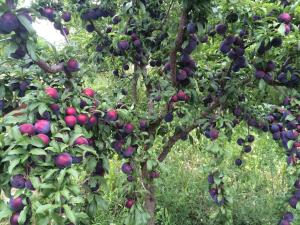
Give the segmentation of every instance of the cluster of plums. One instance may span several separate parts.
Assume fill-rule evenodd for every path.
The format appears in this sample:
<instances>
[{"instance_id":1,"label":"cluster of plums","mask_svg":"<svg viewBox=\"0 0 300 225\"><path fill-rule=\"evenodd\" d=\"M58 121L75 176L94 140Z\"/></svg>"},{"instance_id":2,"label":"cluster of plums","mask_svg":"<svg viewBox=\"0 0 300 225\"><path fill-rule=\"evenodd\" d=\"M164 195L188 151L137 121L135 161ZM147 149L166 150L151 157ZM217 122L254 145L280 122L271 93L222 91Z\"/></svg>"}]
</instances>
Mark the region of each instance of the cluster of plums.
<instances>
[{"instance_id":1,"label":"cluster of plums","mask_svg":"<svg viewBox=\"0 0 300 225\"><path fill-rule=\"evenodd\" d=\"M255 140L255 137L252 135L251 134L247 135L244 139L242 138L238 138L237 143L238 145L243 147L243 151L241 153L241 157L235 160L235 164L238 166L241 166L242 164L242 160L241 158L244 153L250 153L252 150L252 148L250 144Z\"/></svg>"},{"instance_id":2,"label":"cluster of plums","mask_svg":"<svg viewBox=\"0 0 300 225\"><path fill-rule=\"evenodd\" d=\"M30 137L38 137L42 141L45 146L49 145L51 138L51 113L46 111L37 121L33 124L27 123L19 125L19 130L21 134L26 135ZM65 114L64 119L66 126L72 129L76 125L85 126L89 128L97 124L97 117L94 115L89 115L82 113L78 113L76 108L70 106L65 109L64 114ZM57 155L54 160L54 164L61 169L66 167L71 166L74 158L69 153L65 152ZM59 94L57 90L52 87L46 87L45 90L45 94L54 100L59 100ZM76 138L73 144L76 145L90 145L93 141L82 136L77 138ZM59 105L60 104L52 103L50 107L54 114L58 115L62 113L62 110ZM92 89L88 88L83 90L83 94L88 97L93 98L95 93Z\"/></svg>"},{"instance_id":3,"label":"cluster of plums","mask_svg":"<svg viewBox=\"0 0 300 225\"><path fill-rule=\"evenodd\" d=\"M164 3L163 2L162 0L157 1L153 1L141 0L141 1L144 5L146 10L149 14L150 17L157 20L160 20L164 18L165 14L164 11L163 13L160 6Z\"/></svg>"},{"instance_id":4,"label":"cluster of plums","mask_svg":"<svg viewBox=\"0 0 300 225\"><path fill-rule=\"evenodd\" d=\"M66 11L60 13L52 7L43 7L39 9L41 16L46 17L49 21L54 22L54 28L60 31L62 35L68 35L69 33L69 31L67 27L62 24L62 20L65 22L70 22L72 17L70 12Z\"/></svg>"},{"instance_id":5,"label":"cluster of plums","mask_svg":"<svg viewBox=\"0 0 300 225\"><path fill-rule=\"evenodd\" d=\"M9 203L10 207L13 212L13 213L10 219L10 225L19 225L19 223L18 221L20 216L20 212L25 206L26 199L20 196L19 197L13 198L11 198Z\"/></svg>"},{"instance_id":6,"label":"cluster of plums","mask_svg":"<svg viewBox=\"0 0 300 225\"><path fill-rule=\"evenodd\" d=\"M14 104L16 103L9 98L8 95L13 95L14 92L16 92L18 97L24 97L27 90L34 90L37 88L33 85L31 85L31 79L23 79L19 81L12 81L8 87L5 86L6 91L7 95L3 97L5 98L0 99L0 112L4 113L4 114L13 110L15 106ZM5 80L0 81L3 82L5 82Z\"/></svg>"},{"instance_id":7,"label":"cluster of plums","mask_svg":"<svg viewBox=\"0 0 300 225\"><path fill-rule=\"evenodd\" d=\"M10 90L13 91L18 91L18 95L19 97L23 97L25 96L25 92L28 90L32 90L36 89L35 87L30 85L31 84L31 80L29 79L27 79L25 80L13 82L10 85Z\"/></svg>"},{"instance_id":8,"label":"cluster of plums","mask_svg":"<svg viewBox=\"0 0 300 225\"><path fill-rule=\"evenodd\" d=\"M127 175L127 181L132 183L135 179L134 171L135 167L132 159L137 150L138 145L134 145L127 143L129 138L130 140L135 138L137 130L141 132L147 131L149 127L149 122L143 118L139 122L139 126L137 127L132 123L128 122L124 123L120 120L117 109L111 109L106 112L104 119L108 125L110 125L115 132L114 140L112 144L112 148L117 152L120 157L126 160L121 167L122 172ZM129 196L125 203L125 207L130 208L133 206L136 201L132 196ZM154 179L159 177L159 172L155 171L148 172L148 179Z\"/></svg>"},{"instance_id":9,"label":"cluster of plums","mask_svg":"<svg viewBox=\"0 0 300 225\"><path fill-rule=\"evenodd\" d=\"M242 68L246 68L246 58L244 57L245 51L245 47L243 37L245 34L244 30L243 32L240 32L239 36L228 35L222 43L221 41L220 50L222 53L228 55L226 56L232 60L233 60L232 69L232 71L237 72ZM218 24L216 27L216 32L221 35L225 35L227 28L225 24Z\"/></svg>"},{"instance_id":10,"label":"cluster of plums","mask_svg":"<svg viewBox=\"0 0 300 225\"><path fill-rule=\"evenodd\" d=\"M10 224L13 225L19 225L18 218L19 220L20 214L20 213L23 209L28 203L29 200L25 197L21 195L20 196L12 197L9 202L10 209L14 212L13 213L10 219ZM18 189L22 189L27 188L25 189L33 191L35 190L30 180L25 178L23 175L19 174L17 174L11 178L10 184L12 188Z\"/></svg>"},{"instance_id":11,"label":"cluster of plums","mask_svg":"<svg viewBox=\"0 0 300 225\"><path fill-rule=\"evenodd\" d=\"M286 97L283 102L284 107L276 108L265 118L266 122L259 121L246 113L239 107L236 107L234 111L234 115L238 117L243 117L248 123L248 125L262 130L262 131L271 133L275 141L279 141L286 150L287 158L287 163L292 166L295 166L300 158L300 142L299 138L300 128L300 123L299 104L296 102L299 101L300 97ZM294 185L295 190L293 195L289 200L289 204L292 208L296 208L297 204L300 200L300 182L298 178ZM290 225L294 218L293 214L290 212L286 212L282 218L279 224L282 225ZM245 140L239 139L238 142L239 145L244 145L244 152L245 150ZM243 163L239 158L236 162L237 166ZM249 135L246 139L246 141L249 141ZM253 137L250 137L250 138L252 142ZM251 148L247 149L247 151L252 149Z\"/></svg>"},{"instance_id":12,"label":"cluster of plums","mask_svg":"<svg viewBox=\"0 0 300 225\"><path fill-rule=\"evenodd\" d=\"M114 10L108 9L109 8L98 7L94 7L96 8L85 9L81 14L81 19L87 21L93 20L97 20L102 18L113 17L115 14ZM117 19L116 19L114 20L119 20Z\"/></svg>"},{"instance_id":13,"label":"cluster of plums","mask_svg":"<svg viewBox=\"0 0 300 225\"><path fill-rule=\"evenodd\" d=\"M285 86L290 87L296 87L300 82L300 71L293 67L289 65L285 65L277 76L272 76L272 71L273 73L276 68L276 64L271 60L266 63L261 63L257 65L256 66L255 77L258 79L263 79L268 83L269 83L275 80L275 79Z\"/></svg>"},{"instance_id":14,"label":"cluster of plums","mask_svg":"<svg viewBox=\"0 0 300 225\"><path fill-rule=\"evenodd\" d=\"M118 42L116 48L113 48L111 51L112 54L116 56L121 56L127 53L131 50L134 54L134 61L139 64L143 64L144 53L142 43L139 37L136 33L133 33L128 36L130 36L129 40L127 39L123 39ZM129 66L128 64L124 64L122 67L123 72L129 70ZM120 75L118 69L117 69L113 71L113 74L118 77ZM123 78L127 76L124 73L122 76Z\"/></svg>"},{"instance_id":15,"label":"cluster of plums","mask_svg":"<svg viewBox=\"0 0 300 225\"><path fill-rule=\"evenodd\" d=\"M10 11L4 12L0 18L0 34L9 34L14 31L16 35L13 41L17 44L18 48L14 51L16 52L11 53L11 57L15 59L20 59L24 58L27 53L26 46L26 44L28 36L28 32L21 22L19 21L18 17L23 17L23 19L28 20L28 23L32 23L32 18L29 12L29 10L25 9L21 9L16 12L12 12Z\"/></svg>"},{"instance_id":16,"label":"cluster of plums","mask_svg":"<svg viewBox=\"0 0 300 225\"><path fill-rule=\"evenodd\" d=\"M285 67L284 67L281 73L278 74L277 79L277 80L285 86L288 87L295 87L299 85L300 83L300 70L293 67L289 65Z\"/></svg>"},{"instance_id":17,"label":"cluster of plums","mask_svg":"<svg viewBox=\"0 0 300 225\"><path fill-rule=\"evenodd\" d=\"M182 90L179 90L176 95L171 96L171 97L168 103L168 111L164 117L165 122L167 122L168 123L173 121L174 117L173 112L174 114L174 107L177 102L183 102L187 103L189 101L190 97L189 95ZM181 115L179 111L177 111L177 115L180 117L185 115ZM157 101L157 98L156 99Z\"/></svg>"},{"instance_id":18,"label":"cluster of plums","mask_svg":"<svg viewBox=\"0 0 300 225\"><path fill-rule=\"evenodd\" d=\"M106 9L104 8L97 7L95 8L89 9L85 11L81 14L81 19L84 21L89 21L91 22L86 25L86 30L91 33L91 32L95 31L95 28L94 23L93 23L90 21L97 20L103 18L109 17L113 17L112 19L112 23L114 24L118 24L121 20L119 16L114 16L115 14L113 10ZM108 27L106 32L109 33L111 32L111 27Z\"/></svg>"},{"instance_id":19,"label":"cluster of plums","mask_svg":"<svg viewBox=\"0 0 300 225\"><path fill-rule=\"evenodd\" d=\"M39 139L41 143L45 147L49 146L51 141L56 141L58 142L63 141L59 138L53 137L51 131L51 123L56 120L55 116L59 116L64 118L65 124L69 128L73 129L75 125L84 126L88 129L90 129L98 123L98 117L92 113L90 115L83 113L79 113L76 108L70 106L63 109L60 106L58 102L60 97L56 88L50 87L44 88L44 94L50 98L52 103L49 106L53 113L47 111L42 114L44 115L37 115L36 120L33 124L29 123L24 123L19 125L18 128L21 134L30 138ZM56 154L53 158L53 166L59 169L63 169L79 163L83 160L83 156L74 156L66 151ZM29 201L20 196L10 199L10 206L14 213L13 214L10 220L12 225L18 225L18 219L20 215L20 211L24 208L24 204ZM12 188L34 190L34 188L30 180L24 174L16 174L11 179L10 184ZM76 146L85 145L94 147L94 142L92 138L87 138L83 136L78 136L71 145ZM105 171L102 165L102 162L98 162L93 175L98 176L104 176ZM87 88L82 91L82 95L86 98L94 99L95 92L91 88ZM88 104L85 102L81 102L81 107L82 109ZM99 186L93 189L96 191L99 187Z\"/></svg>"},{"instance_id":20,"label":"cluster of plums","mask_svg":"<svg viewBox=\"0 0 300 225\"><path fill-rule=\"evenodd\" d=\"M209 192L210 195L214 202L219 206L225 205L226 201L224 194L224 184L222 180L223 177L219 175L217 174L219 173L213 173L208 176ZM217 184L215 181L215 176L219 176L219 179L221 179L220 183Z\"/></svg>"},{"instance_id":21,"label":"cluster of plums","mask_svg":"<svg viewBox=\"0 0 300 225\"><path fill-rule=\"evenodd\" d=\"M278 20L279 22L284 24L285 30L285 34L286 34L290 33L291 29L291 24L292 18L290 14L285 12L283 13L282 13L278 16Z\"/></svg>"},{"instance_id":22,"label":"cluster of plums","mask_svg":"<svg viewBox=\"0 0 300 225\"><path fill-rule=\"evenodd\" d=\"M273 140L280 141L286 150L288 157L288 161L287 159L288 164L295 165L297 161L300 157L300 150L299 152L300 143L298 140L300 129L300 116L296 111L296 116L292 111L284 109L277 109L273 114L268 115L267 119L270 123L270 127L269 129L273 136Z\"/></svg>"}]
</instances>

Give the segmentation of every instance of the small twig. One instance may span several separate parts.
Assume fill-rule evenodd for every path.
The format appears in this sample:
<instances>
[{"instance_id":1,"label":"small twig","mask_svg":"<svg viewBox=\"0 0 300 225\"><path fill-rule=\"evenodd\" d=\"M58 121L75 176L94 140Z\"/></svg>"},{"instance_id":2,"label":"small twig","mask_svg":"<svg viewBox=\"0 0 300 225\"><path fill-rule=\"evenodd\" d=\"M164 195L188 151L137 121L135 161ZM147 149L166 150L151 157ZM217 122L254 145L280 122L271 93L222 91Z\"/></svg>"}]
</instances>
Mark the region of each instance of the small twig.
<instances>
[{"instance_id":1,"label":"small twig","mask_svg":"<svg viewBox=\"0 0 300 225\"><path fill-rule=\"evenodd\" d=\"M172 0L170 4L166 14L164 18L163 19L162 23L161 24L161 28L164 26L170 14L170 12L174 2L174 0Z\"/></svg>"},{"instance_id":2,"label":"small twig","mask_svg":"<svg viewBox=\"0 0 300 225\"><path fill-rule=\"evenodd\" d=\"M62 33L64 37L66 42L69 44L69 41L65 32L63 28L61 26L61 33Z\"/></svg>"}]
</instances>

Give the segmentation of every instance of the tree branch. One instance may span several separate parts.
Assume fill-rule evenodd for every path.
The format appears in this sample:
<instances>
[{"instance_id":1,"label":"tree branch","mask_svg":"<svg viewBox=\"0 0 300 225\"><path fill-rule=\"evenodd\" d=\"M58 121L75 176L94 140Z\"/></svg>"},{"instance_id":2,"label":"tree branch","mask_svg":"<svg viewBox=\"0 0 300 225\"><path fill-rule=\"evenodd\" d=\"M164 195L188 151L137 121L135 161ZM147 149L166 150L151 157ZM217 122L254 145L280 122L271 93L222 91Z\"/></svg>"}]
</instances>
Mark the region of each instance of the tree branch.
<instances>
[{"instance_id":1,"label":"tree branch","mask_svg":"<svg viewBox=\"0 0 300 225\"><path fill-rule=\"evenodd\" d=\"M183 43L184 31L184 29L187 23L188 10L187 9L183 9L179 24L179 26L176 39L175 42L175 46L173 50L171 51L170 56L170 63L172 80L173 84L177 85L176 84L176 76L177 70L176 65L177 57L177 53L181 47Z\"/></svg>"},{"instance_id":2,"label":"tree branch","mask_svg":"<svg viewBox=\"0 0 300 225\"><path fill-rule=\"evenodd\" d=\"M62 26L61 29L62 30L60 30L64 37L66 42L69 44L69 41L64 29L63 28Z\"/></svg>"},{"instance_id":3,"label":"tree branch","mask_svg":"<svg viewBox=\"0 0 300 225\"><path fill-rule=\"evenodd\" d=\"M162 160L163 162L173 147L176 143L181 137L181 133L183 132L187 134L189 133L198 127L199 127L199 125L198 123L194 123L192 124L184 130L182 131L178 131L173 134L166 143L163 148L163 150L158 157L158 161L162 162ZM219 102L214 102L206 111L202 113L202 116L207 116L209 113L221 105L220 104Z\"/></svg>"},{"instance_id":4,"label":"tree branch","mask_svg":"<svg viewBox=\"0 0 300 225\"><path fill-rule=\"evenodd\" d=\"M174 2L174 0L172 0L170 4L166 14L162 21L161 26L161 28L164 26L170 14L170 12Z\"/></svg>"},{"instance_id":5,"label":"tree branch","mask_svg":"<svg viewBox=\"0 0 300 225\"><path fill-rule=\"evenodd\" d=\"M36 66L37 65L43 70L48 73L52 73L52 74L60 72L64 72L64 64L63 62L58 64L53 65L49 65L49 64L42 60L37 60L39 61L35 61Z\"/></svg>"},{"instance_id":6,"label":"tree branch","mask_svg":"<svg viewBox=\"0 0 300 225\"><path fill-rule=\"evenodd\" d=\"M159 156L157 160L161 162L164 161L167 156L171 150L172 148L181 137L181 133L184 132L188 134L189 133L200 125L196 124L193 124L185 130L183 131L178 131L173 134L173 136L171 136L165 145L164 144L163 150Z\"/></svg>"}]
</instances>

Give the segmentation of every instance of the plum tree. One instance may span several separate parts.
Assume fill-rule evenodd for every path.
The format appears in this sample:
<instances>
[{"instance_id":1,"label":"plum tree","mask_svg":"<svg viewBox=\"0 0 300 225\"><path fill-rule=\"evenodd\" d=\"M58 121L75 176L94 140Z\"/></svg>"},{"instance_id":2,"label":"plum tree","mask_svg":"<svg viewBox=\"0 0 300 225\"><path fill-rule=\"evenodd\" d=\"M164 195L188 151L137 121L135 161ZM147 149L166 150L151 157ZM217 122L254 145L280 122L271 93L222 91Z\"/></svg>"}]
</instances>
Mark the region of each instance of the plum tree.
<instances>
[{"instance_id":1,"label":"plum tree","mask_svg":"<svg viewBox=\"0 0 300 225\"><path fill-rule=\"evenodd\" d=\"M192 141L194 135L200 140L205 136L209 144L206 149L211 152L215 161L208 178L210 196L222 212L226 211L227 224L232 224L230 189L226 182L229 175L221 171L219 164L222 160L223 153L217 141L231 139L232 129L243 120L248 128L248 135L237 140L242 152L231 162L241 169L246 165L249 153L255 151L253 143L256 139L249 130L255 129L259 132L270 132L274 138L286 151L288 165L295 168L300 157L299 150L299 88L300 80L298 39L299 9L288 1L282 1L281 6L270 0L265 4L255 1L237 1L242 4L219 0L203 1L197 0L169 1L129 1L125 0L105 1L37 1L28 9L23 9L17 1L7 0L1 4L0 31L4 43L8 43L3 52L3 70L7 76L0 86L0 111L5 113L1 126L0 147L1 188L8 197L15 187L22 196L11 200L12 211L8 216L11 224L31 223L42 224L90 224L102 200L103 184L109 171L108 159L116 154L122 161L121 170L129 181L124 184L124 207L130 209L125 224L155 225L156 201L155 197L156 179L160 176L159 163L164 161L178 141ZM54 51L35 34L32 24L37 18L46 19L65 37L67 44L61 51ZM280 212L284 216L278 219L280 224L291 224L294 220L294 211L299 201L299 194L296 189L300 189L299 174L290 175L296 181L284 208ZM97 84L101 82L98 75L103 72L115 75L108 78L111 82L104 92L85 87L83 80L95 79ZM14 70L12 65L18 65L21 70Z\"/></svg>"}]
</instances>

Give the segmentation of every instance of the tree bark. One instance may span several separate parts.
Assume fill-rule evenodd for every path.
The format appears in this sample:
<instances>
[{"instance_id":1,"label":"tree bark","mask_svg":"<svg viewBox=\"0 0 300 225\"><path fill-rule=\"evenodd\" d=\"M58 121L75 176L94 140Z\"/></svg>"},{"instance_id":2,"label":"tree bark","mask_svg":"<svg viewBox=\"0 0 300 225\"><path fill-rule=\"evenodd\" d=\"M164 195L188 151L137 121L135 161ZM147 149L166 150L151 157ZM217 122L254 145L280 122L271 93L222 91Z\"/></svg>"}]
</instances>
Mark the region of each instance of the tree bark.
<instances>
[{"instance_id":1,"label":"tree bark","mask_svg":"<svg viewBox=\"0 0 300 225\"><path fill-rule=\"evenodd\" d=\"M147 211L150 217L148 221L147 225L155 225L155 211L156 205L155 192L155 188L153 179L149 179L147 168L147 163L145 162L143 163L141 163L142 175L142 181L147 191L146 195L145 196L144 203L145 208Z\"/></svg>"},{"instance_id":2,"label":"tree bark","mask_svg":"<svg viewBox=\"0 0 300 225\"><path fill-rule=\"evenodd\" d=\"M134 73L132 83L132 96L134 104L137 104L138 102L138 95L137 88L139 76L139 68L137 64L134 64Z\"/></svg>"},{"instance_id":3,"label":"tree bark","mask_svg":"<svg viewBox=\"0 0 300 225\"><path fill-rule=\"evenodd\" d=\"M177 53L181 47L184 40L184 29L187 23L188 10L187 9L183 9L181 17L180 16L179 26L175 43L174 49L171 51L170 56L170 61L171 71L172 81L175 86L177 84L176 77L177 69L176 67Z\"/></svg>"},{"instance_id":4,"label":"tree bark","mask_svg":"<svg viewBox=\"0 0 300 225\"><path fill-rule=\"evenodd\" d=\"M60 72L64 72L64 64L63 62L58 64L53 65L49 65L49 64L42 60L39 60L34 63L39 66L43 71L44 69L44 72L53 74L56 73Z\"/></svg>"}]
</instances>

